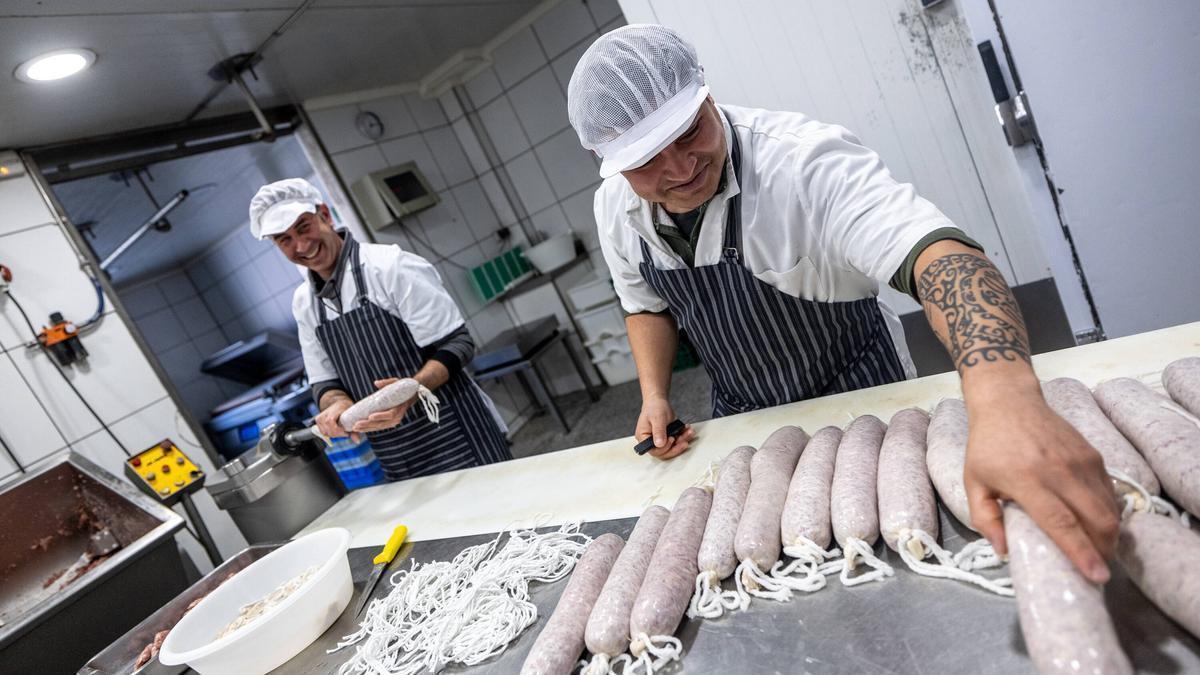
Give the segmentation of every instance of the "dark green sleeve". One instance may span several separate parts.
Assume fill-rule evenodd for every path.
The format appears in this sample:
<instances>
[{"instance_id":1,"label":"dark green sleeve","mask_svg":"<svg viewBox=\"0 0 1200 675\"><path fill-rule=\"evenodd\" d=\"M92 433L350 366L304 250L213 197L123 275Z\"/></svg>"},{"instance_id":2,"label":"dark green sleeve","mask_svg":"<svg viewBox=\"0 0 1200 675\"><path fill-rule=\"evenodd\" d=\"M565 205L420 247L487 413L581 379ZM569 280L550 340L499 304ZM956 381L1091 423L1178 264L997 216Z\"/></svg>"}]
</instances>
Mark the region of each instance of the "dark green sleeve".
<instances>
[{"instance_id":1,"label":"dark green sleeve","mask_svg":"<svg viewBox=\"0 0 1200 675\"><path fill-rule=\"evenodd\" d=\"M960 229L952 227L944 227L931 231L919 240L909 253L889 283L890 287L912 297L919 302L916 292L916 285L914 279L914 269L919 255L930 245L941 240L954 240L983 252L983 247Z\"/></svg>"}]
</instances>

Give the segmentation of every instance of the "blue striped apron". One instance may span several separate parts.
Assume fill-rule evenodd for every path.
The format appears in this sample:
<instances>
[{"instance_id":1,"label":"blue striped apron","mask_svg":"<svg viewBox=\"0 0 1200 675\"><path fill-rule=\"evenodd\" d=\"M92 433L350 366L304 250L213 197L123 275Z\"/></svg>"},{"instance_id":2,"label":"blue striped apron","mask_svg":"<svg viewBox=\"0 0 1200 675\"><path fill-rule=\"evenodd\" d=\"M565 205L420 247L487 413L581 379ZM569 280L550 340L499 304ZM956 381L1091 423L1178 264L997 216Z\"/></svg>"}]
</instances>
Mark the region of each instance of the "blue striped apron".
<instances>
[{"instance_id":1,"label":"blue striped apron","mask_svg":"<svg viewBox=\"0 0 1200 675\"><path fill-rule=\"evenodd\" d=\"M439 424L429 422L420 405L413 405L398 426L383 431L369 432L367 436L388 480L394 481L493 463L512 459L507 442L483 398L482 392L466 373L461 370L435 391L441 402ZM327 318L324 302L317 298L319 320L316 333L350 396L357 401L376 391L375 380L393 377L408 377L418 372L425 362L419 346L402 320L367 300L357 241L347 237L344 245L353 247L348 260L353 274L357 297L357 307L332 320Z\"/></svg>"},{"instance_id":2,"label":"blue striped apron","mask_svg":"<svg viewBox=\"0 0 1200 675\"><path fill-rule=\"evenodd\" d=\"M741 194L728 200L721 260L717 264L681 269L657 269L645 239L641 239L642 260L639 270L650 287L665 301L678 326L694 346L713 383L712 398L714 418L902 380L906 375L875 297L839 302L817 302L791 296L760 280L740 262ZM731 161L741 184L740 141L733 129Z\"/></svg>"}]
</instances>

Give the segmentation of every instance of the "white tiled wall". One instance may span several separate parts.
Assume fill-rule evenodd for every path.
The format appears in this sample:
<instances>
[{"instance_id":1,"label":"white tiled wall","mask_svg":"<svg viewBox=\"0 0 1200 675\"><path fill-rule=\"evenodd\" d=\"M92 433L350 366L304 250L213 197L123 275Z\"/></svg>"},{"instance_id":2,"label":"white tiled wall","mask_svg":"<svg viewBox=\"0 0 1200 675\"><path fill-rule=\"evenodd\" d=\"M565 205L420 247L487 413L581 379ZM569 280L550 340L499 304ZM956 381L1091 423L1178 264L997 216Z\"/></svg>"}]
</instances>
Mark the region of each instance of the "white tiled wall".
<instances>
[{"instance_id":1,"label":"white tiled wall","mask_svg":"<svg viewBox=\"0 0 1200 675\"><path fill-rule=\"evenodd\" d=\"M571 228L585 244L599 270L603 270L591 207L592 195L599 184L598 161L580 146L566 114L566 91L571 73L582 52L601 34L625 23L616 0L565 0L493 54L494 64L465 84L464 89L471 107L477 110L484 130L513 182L524 209L536 229L550 235ZM498 185L493 187L484 182L485 189L501 194ZM463 139L469 153L473 138Z\"/></svg>"},{"instance_id":2,"label":"white tiled wall","mask_svg":"<svg viewBox=\"0 0 1200 675\"><path fill-rule=\"evenodd\" d=\"M565 0L493 53L494 64L464 85L469 110L477 110L483 128L514 187L521 208L528 216L527 226L534 232L549 236L571 229L587 248L594 269L606 275L592 212L592 197L600 182L597 159L582 148L566 114L566 92L571 72L583 51L601 34L625 23L615 0ZM560 325L569 326L568 309L548 284L506 303L513 319L521 324L550 314L559 317ZM556 393L578 389L581 384L565 354L552 352L547 371L554 374L549 387ZM506 201L498 183L486 175L480 182L495 204ZM460 133L464 146L470 148L481 139ZM568 288L575 279L557 279L559 288ZM501 222L515 222L516 217L506 211ZM586 353L573 335L572 340L580 354Z\"/></svg>"},{"instance_id":3,"label":"white tiled wall","mask_svg":"<svg viewBox=\"0 0 1200 675\"><path fill-rule=\"evenodd\" d=\"M3 389L3 403L0 407L0 436L16 460L0 451L0 484L20 479L22 471L36 470L71 448L119 477L125 455L40 351L25 348L31 334L13 300L0 296L0 385ZM209 471L216 470L209 462L120 316L107 301L107 310L100 324L81 338L90 355L86 363L64 369L67 376L107 427L133 453L169 437ZM0 262L11 268L15 277L10 291L36 325L46 324L50 311L61 311L67 318L81 323L94 312L96 299L91 283L78 271L78 259L28 175L0 181L0 201L6 212L0 223ZM195 499L223 554L229 556L247 544L227 515L219 511L205 493L200 493ZM203 571L210 567L200 547L185 534L178 538ZM183 292L181 283L165 283L159 290L163 303Z\"/></svg>"},{"instance_id":4,"label":"white tiled wall","mask_svg":"<svg viewBox=\"0 0 1200 675\"><path fill-rule=\"evenodd\" d=\"M566 315L560 299L548 288L540 289L536 299L522 298L501 304L484 305L469 284L465 268L475 266L524 240L517 213L529 214L525 226L549 235L571 227L587 246L593 261L601 260L591 213L591 196L599 182L596 160L580 147L566 117L566 83L580 53L601 33L624 23L616 0L566 0L493 52L494 64L461 87L468 109L464 111L453 91L434 101L410 94L309 112L312 120L346 185L369 172L407 161L416 161L440 196L439 205L404 220L403 225L375 233L377 241L396 244L432 260L459 305L479 346L515 324L549 314ZM515 381L485 386L510 423L519 420L530 404ZM378 114L384 125L384 136L376 143L354 130L354 117L363 110ZM565 373L550 384L556 394L582 388L564 354L546 370ZM521 207L514 209L495 174L501 168L507 172L518 192ZM488 138L479 139L465 115L477 115ZM490 164L482 144L489 142L499 156L500 166ZM495 236L499 227L509 228L513 238L504 243Z\"/></svg>"}]
</instances>

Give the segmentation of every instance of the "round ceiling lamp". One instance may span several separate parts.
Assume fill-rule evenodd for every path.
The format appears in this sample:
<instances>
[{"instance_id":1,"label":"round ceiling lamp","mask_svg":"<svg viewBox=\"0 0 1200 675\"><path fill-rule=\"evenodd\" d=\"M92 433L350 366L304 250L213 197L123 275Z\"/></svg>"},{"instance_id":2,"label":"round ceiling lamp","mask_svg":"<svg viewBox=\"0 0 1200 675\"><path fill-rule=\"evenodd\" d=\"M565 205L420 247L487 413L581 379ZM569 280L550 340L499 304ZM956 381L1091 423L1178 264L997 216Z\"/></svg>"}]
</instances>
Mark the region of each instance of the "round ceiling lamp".
<instances>
[{"instance_id":1,"label":"round ceiling lamp","mask_svg":"<svg viewBox=\"0 0 1200 675\"><path fill-rule=\"evenodd\" d=\"M26 82L44 82L62 79L83 71L96 61L96 53L86 49L63 49L40 55L21 64L15 71L15 76L20 80Z\"/></svg>"}]
</instances>

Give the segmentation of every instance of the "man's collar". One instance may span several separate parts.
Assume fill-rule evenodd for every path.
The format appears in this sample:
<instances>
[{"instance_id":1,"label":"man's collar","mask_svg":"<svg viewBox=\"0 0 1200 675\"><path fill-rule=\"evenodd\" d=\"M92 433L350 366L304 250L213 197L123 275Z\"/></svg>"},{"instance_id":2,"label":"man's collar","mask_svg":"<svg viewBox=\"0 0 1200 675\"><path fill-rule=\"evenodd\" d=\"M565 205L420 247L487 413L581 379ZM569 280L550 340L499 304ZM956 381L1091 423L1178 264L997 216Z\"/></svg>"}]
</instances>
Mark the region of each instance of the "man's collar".
<instances>
[{"instance_id":1,"label":"man's collar","mask_svg":"<svg viewBox=\"0 0 1200 675\"><path fill-rule=\"evenodd\" d=\"M335 299L339 297L339 291L351 248L348 244L351 240L348 230L338 233L343 242L333 272L328 280L321 279L312 269L308 270L309 279L318 297L325 299Z\"/></svg>"}]
</instances>

